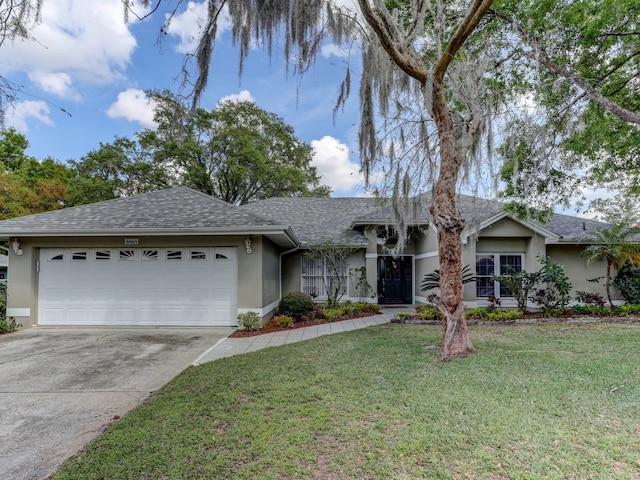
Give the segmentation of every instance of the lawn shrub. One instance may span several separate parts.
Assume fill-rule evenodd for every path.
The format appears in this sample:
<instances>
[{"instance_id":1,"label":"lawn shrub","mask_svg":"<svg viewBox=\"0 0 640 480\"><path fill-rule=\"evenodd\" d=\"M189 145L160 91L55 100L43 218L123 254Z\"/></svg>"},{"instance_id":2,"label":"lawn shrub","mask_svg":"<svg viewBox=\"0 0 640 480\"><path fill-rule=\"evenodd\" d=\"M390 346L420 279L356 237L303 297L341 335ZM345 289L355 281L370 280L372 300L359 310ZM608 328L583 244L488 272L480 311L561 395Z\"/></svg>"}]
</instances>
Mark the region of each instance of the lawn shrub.
<instances>
[{"instance_id":1,"label":"lawn shrub","mask_svg":"<svg viewBox=\"0 0 640 480\"><path fill-rule=\"evenodd\" d=\"M619 306L617 308L620 312L621 313L626 315L631 314L640 314L640 304L627 303Z\"/></svg>"},{"instance_id":2,"label":"lawn shrub","mask_svg":"<svg viewBox=\"0 0 640 480\"><path fill-rule=\"evenodd\" d=\"M338 318L344 316L344 310L339 307L335 307L337 308L328 308L323 310L323 315L325 319L329 320L333 320Z\"/></svg>"},{"instance_id":3,"label":"lawn shrub","mask_svg":"<svg viewBox=\"0 0 640 480\"><path fill-rule=\"evenodd\" d=\"M416 305L415 307L418 317L424 320L442 320L442 313L436 306L429 304L424 305Z\"/></svg>"},{"instance_id":4,"label":"lawn shrub","mask_svg":"<svg viewBox=\"0 0 640 480\"><path fill-rule=\"evenodd\" d=\"M6 284L0 284L0 321L6 320L6 296L7 288Z\"/></svg>"},{"instance_id":5,"label":"lawn shrub","mask_svg":"<svg viewBox=\"0 0 640 480\"><path fill-rule=\"evenodd\" d=\"M15 318L11 317L7 319L0 319L0 334L12 333L20 329L22 325L17 323L16 322Z\"/></svg>"},{"instance_id":6,"label":"lawn shrub","mask_svg":"<svg viewBox=\"0 0 640 480\"><path fill-rule=\"evenodd\" d=\"M356 304L357 308L357 311L364 313L376 313L376 314L381 312L381 309L380 305L371 303L363 302L365 303L360 303Z\"/></svg>"},{"instance_id":7,"label":"lawn shrub","mask_svg":"<svg viewBox=\"0 0 640 480\"><path fill-rule=\"evenodd\" d=\"M625 301L629 304L640 304L640 267L634 265L630 262L626 262L618 272L613 282L613 286L617 288Z\"/></svg>"},{"instance_id":8,"label":"lawn shrub","mask_svg":"<svg viewBox=\"0 0 640 480\"><path fill-rule=\"evenodd\" d=\"M15 331L19 329L22 325L16 323L15 318L12 317L8 318L6 316L6 293L7 289L6 284L0 284L0 334L10 333Z\"/></svg>"},{"instance_id":9,"label":"lawn shrub","mask_svg":"<svg viewBox=\"0 0 640 480\"><path fill-rule=\"evenodd\" d=\"M299 321L304 316L314 311L314 303L311 296L302 292L291 292L282 296L279 307L279 314L292 317L295 321Z\"/></svg>"},{"instance_id":10,"label":"lawn shrub","mask_svg":"<svg viewBox=\"0 0 640 480\"><path fill-rule=\"evenodd\" d=\"M475 320L496 321L509 321L523 318L523 312L519 310L511 310L491 309L487 307L480 307L478 308L471 309L465 313L467 319Z\"/></svg>"},{"instance_id":11,"label":"lawn shrub","mask_svg":"<svg viewBox=\"0 0 640 480\"><path fill-rule=\"evenodd\" d=\"M275 315L268 323L273 326L278 327L289 327L294 323L294 319L291 316L279 314L280 315Z\"/></svg>"},{"instance_id":12,"label":"lawn shrub","mask_svg":"<svg viewBox=\"0 0 640 480\"><path fill-rule=\"evenodd\" d=\"M250 331L259 330L262 326L262 321L256 312L251 311L244 313L237 314L238 326L246 330Z\"/></svg>"},{"instance_id":13,"label":"lawn shrub","mask_svg":"<svg viewBox=\"0 0 640 480\"><path fill-rule=\"evenodd\" d=\"M615 314L615 310L609 307L591 304L585 305L577 305L571 308L575 315L586 315L603 316L607 316Z\"/></svg>"},{"instance_id":14,"label":"lawn shrub","mask_svg":"<svg viewBox=\"0 0 640 480\"><path fill-rule=\"evenodd\" d=\"M581 291L577 291L575 297L576 301L586 305L591 305L599 307L604 307L606 303L605 299L602 295L598 293Z\"/></svg>"}]
</instances>

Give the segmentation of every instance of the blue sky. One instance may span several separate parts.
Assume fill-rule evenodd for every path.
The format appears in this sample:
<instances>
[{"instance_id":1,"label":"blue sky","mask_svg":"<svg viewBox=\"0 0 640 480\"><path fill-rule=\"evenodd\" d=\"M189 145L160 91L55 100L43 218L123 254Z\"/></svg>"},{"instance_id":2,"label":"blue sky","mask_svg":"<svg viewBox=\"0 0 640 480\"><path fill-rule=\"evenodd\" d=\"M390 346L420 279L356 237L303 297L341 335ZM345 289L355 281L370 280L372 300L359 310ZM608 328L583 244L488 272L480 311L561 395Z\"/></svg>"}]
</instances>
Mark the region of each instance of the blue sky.
<instances>
[{"instance_id":1,"label":"blue sky","mask_svg":"<svg viewBox=\"0 0 640 480\"><path fill-rule=\"evenodd\" d=\"M7 108L5 126L12 127L26 136L30 144L27 154L39 159L51 157L59 161L77 160L103 143L108 143L118 136L130 137L145 127L152 127L153 107L143 93L150 89L179 91L181 69L186 53L195 50L194 39L206 15L205 0L183 2L173 21L171 31L159 44L158 34L167 12L176 2L162 2L159 10L142 22L131 15L125 24L121 0L44 0L41 23L31 30L32 41L5 42L0 50L0 70L3 76L23 87L16 102ZM208 87L201 101L201 107L212 109L223 98L252 99L259 106L278 115L295 130L297 137L313 146L315 163L322 183L331 186L334 196L366 196L357 153L358 104L357 89L343 111L334 118L333 108L346 67L346 54L334 45L325 45L316 65L301 78L287 77L281 45L276 45L274 58L269 59L261 49L252 50L246 62L243 77L238 76L238 49L231 44L228 19L220 24ZM587 192L588 197L612 196L608 191ZM145 13L138 4L135 8L141 17ZM347 4L352 0L335 0Z\"/></svg>"},{"instance_id":2,"label":"blue sky","mask_svg":"<svg viewBox=\"0 0 640 480\"><path fill-rule=\"evenodd\" d=\"M79 158L118 136L130 136L146 127L152 127L153 108L144 94L145 90L154 89L178 91L184 54L194 49L193 38L206 13L203 2L185 2L172 23L170 33L158 44L158 33L166 12L161 9L172 7L175 2L165 2L153 16L141 22L131 15L125 24L121 0L103 0L96 2L81 0L44 0L41 23L31 30L33 41L6 42L0 50L0 67L5 77L22 86L22 91L14 105L8 106L5 123L26 136L30 144L27 154L39 159L50 157L60 161ZM313 147L315 164L324 184L331 186L335 196L365 195L357 156L352 153L357 151L358 98L354 96L334 120L332 111L345 68L345 57L335 46L327 45L316 66L301 79L287 75L279 44L271 61L260 49L252 51L246 63L243 77L238 77L239 51L232 46L227 23L222 23L212 63L209 84L201 103L202 107L212 109L221 99L229 97L253 100L262 108L277 114L293 127L298 137Z\"/></svg>"}]
</instances>

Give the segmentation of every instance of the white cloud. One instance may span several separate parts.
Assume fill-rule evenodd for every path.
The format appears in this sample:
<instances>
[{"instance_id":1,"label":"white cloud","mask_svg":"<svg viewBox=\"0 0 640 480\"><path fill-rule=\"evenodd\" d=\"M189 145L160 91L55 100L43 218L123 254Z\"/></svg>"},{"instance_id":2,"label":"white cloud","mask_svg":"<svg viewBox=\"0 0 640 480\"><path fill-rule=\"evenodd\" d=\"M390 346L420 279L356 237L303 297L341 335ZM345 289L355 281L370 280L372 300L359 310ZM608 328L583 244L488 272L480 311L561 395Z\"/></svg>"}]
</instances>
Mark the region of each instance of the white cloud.
<instances>
[{"instance_id":1,"label":"white cloud","mask_svg":"<svg viewBox=\"0 0 640 480\"><path fill-rule=\"evenodd\" d=\"M335 192L346 194L356 187L363 185L363 178L358 164L352 163L349 159L349 150L347 146L335 138L330 136L325 136L318 140L312 140L311 144L314 154L312 163L316 168L322 184L328 185Z\"/></svg>"},{"instance_id":2,"label":"white cloud","mask_svg":"<svg viewBox=\"0 0 640 480\"><path fill-rule=\"evenodd\" d=\"M171 21L167 32L180 38L180 43L176 46L176 50L180 53L192 53L196 50L201 33L207 20L207 1L199 3L193 1L189 1L185 10L181 13L174 15ZM218 37L231 28L232 24L228 12L226 5L222 13L218 18L218 28L216 36Z\"/></svg>"},{"instance_id":3,"label":"white cloud","mask_svg":"<svg viewBox=\"0 0 640 480\"><path fill-rule=\"evenodd\" d=\"M80 97L72 88L73 81L70 75L66 73L40 72L29 72L29 78L45 92L64 98L68 98L78 100Z\"/></svg>"},{"instance_id":4,"label":"white cloud","mask_svg":"<svg viewBox=\"0 0 640 480\"><path fill-rule=\"evenodd\" d=\"M251 94L248 90L243 90L236 94L231 94L221 98L218 103L219 104L227 101L236 102L250 102L255 103L255 100Z\"/></svg>"},{"instance_id":5,"label":"white cloud","mask_svg":"<svg viewBox=\"0 0 640 480\"><path fill-rule=\"evenodd\" d=\"M69 98L75 98L72 85L79 81L102 86L122 77L122 72L127 66L136 45L136 40L124 22L121 0L84 1L76 0L48 0L43 3L40 24L34 27L30 32L35 41L18 40L12 43L5 43L0 51L0 62L3 66L3 73L19 71L25 72L47 92Z\"/></svg>"},{"instance_id":6,"label":"white cloud","mask_svg":"<svg viewBox=\"0 0 640 480\"><path fill-rule=\"evenodd\" d=\"M29 132L27 120L31 118L48 125L53 125L54 123L49 116L50 112L49 106L44 101L23 101L7 108L5 121L7 126L15 128L19 132L24 134Z\"/></svg>"},{"instance_id":7,"label":"white cloud","mask_svg":"<svg viewBox=\"0 0 640 480\"><path fill-rule=\"evenodd\" d=\"M119 94L117 101L110 106L106 113L111 118L124 118L130 121L140 123L143 127L154 128L156 124L153 119L156 103L153 99L148 98L142 90L134 89L127 89Z\"/></svg>"},{"instance_id":8,"label":"white cloud","mask_svg":"<svg viewBox=\"0 0 640 480\"><path fill-rule=\"evenodd\" d=\"M332 57L332 56L340 58L346 58L349 56L349 52L343 48L338 45L334 44L327 44L322 46L321 51L322 56L326 58Z\"/></svg>"}]
</instances>

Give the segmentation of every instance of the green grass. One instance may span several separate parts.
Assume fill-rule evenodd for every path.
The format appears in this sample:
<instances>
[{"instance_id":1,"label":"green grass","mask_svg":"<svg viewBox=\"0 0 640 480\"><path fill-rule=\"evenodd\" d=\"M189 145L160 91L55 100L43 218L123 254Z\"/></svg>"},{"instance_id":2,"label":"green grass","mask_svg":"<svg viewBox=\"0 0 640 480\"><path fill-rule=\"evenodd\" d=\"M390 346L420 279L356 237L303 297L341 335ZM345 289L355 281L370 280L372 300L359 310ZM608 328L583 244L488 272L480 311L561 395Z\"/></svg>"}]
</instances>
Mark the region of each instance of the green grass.
<instances>
[{"instance_id":1,"label":"green grass","mask_svg":"<svg viewBox=\"0 0 640 480\"><path fill-rule=\"evenodd\" d=\"M640 324L599 324L474 327L470 332L479 354L444 364L436 362L440 327L391 324L261 351L190 368L161 391L158 396L126 416L60 470L54 479L257 479L342 479L347 478L386 479L539 479L640 479Z\"/></svg>"}]
</instances>

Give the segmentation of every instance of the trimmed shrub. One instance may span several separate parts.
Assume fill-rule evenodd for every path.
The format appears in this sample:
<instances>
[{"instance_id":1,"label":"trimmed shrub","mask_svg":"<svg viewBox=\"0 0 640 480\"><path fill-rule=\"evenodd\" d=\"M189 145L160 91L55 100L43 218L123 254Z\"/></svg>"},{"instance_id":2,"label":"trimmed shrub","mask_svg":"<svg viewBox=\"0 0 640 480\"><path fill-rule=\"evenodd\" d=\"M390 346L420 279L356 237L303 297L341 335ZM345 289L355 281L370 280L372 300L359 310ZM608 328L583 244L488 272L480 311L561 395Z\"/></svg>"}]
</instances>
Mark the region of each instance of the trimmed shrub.
<instances>
[{"instance_id":1,"label":"trimmed shrub","mask_svg":"<svg viewBox=\"0 0 640 480\"><path fill-rule=\"evenodd\" d=\"M591 304L586 305L576 305L572 307L572 311L574 315L582 315L605 316L616 315L615 309L611 309L610 307Z\"/></svg>"},{"instance_id":2,"label":"trimmed shrub","mask_svg":"<svg viewBox=\"0 0 640 480\"><path fill-rule=\"evenodd\" d=\"M302 292L291 292L283 295L279 307L279 314L292 317L294 321L298 321L305 315L311 313L314 309L314 304L311 296Z\"/></svg>"},{"instance_id":3,"label":"trimmed shrub","mask_svg":"<svg viewBox=\"0 0 640 480\"><path fill-rule=\"evenodd\" d=\"M466 312L465 316L469 319L475 320L494 321L506 321L519 319L523 318L523 312L519 310L508 310L494 309L492 310L486 307L473 308Z\"/></svg>"},{"instance_id":4,"label":"trimmed shrub","mask_svg":"<svg viewBox=\"0 0 640 480\"><path fill-rule=\"evenodd\" d=\"M621 313L626 315L631 314L640 314L640 304L636 304L629 303L621 305L618 307L616 307Z\"/></svg>"},{"instance_id":5,"label":"trimmed shrub","mask_svg":"<svg viewBox=\"0 0 640 480\"><path fill-rule=\"evenodd\" d=\"M294 322L293 318L287 315L275 315L268 323L273 326L278 327L290 327Z\"/></svg>"},{"instance_id":6,"label":"trimmed shrub","mask_svg":"<svg viewBox=\"0 0 640 480\"><path fill-rule=\"evenodd\" d=\"M619 290L621 295L628 304L640 304L640 268L627 261L618 272L613 282L613 286Z\"/></svg>"},{"instance_id":7,"label":"trimmed shrub","mask_svg":"<svg viewBox=\"0 0 640 480\"><path fill-rule=\"evenodd\" d=\"M243 313L237 315L238 326L248 331L252 331L262 329L262 321L256 312L250 311L249 312Z\"/></svg>"},{"instance_id":8,"label":"trimmed shrub","mask_svg":"<svg viewBox=\"0 0 640 480\"><path fill-rule=\"evenodd\" d=\"M361 303L357 304L357 308L359 312L368 313L380 313L381 309L380 305L376 304L368 303L364 302L366 303Z\"/></svg>"},{"instance_id":9,"label":"trimmed shrub","mask_svg":"<svg viewBox=\"0 0 640 480\"><path fill-rule=\"evenodd\" d=\"M415 307L418 317L424 320L442 320L442 313L436 306L429 304L424 305L416 305Z\"/></svg>"}]
</instances>

